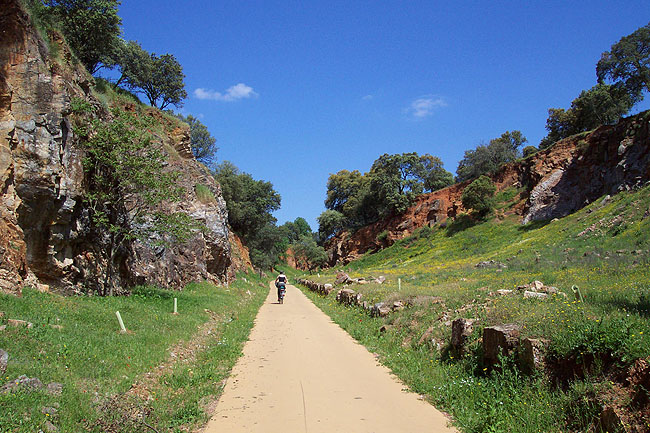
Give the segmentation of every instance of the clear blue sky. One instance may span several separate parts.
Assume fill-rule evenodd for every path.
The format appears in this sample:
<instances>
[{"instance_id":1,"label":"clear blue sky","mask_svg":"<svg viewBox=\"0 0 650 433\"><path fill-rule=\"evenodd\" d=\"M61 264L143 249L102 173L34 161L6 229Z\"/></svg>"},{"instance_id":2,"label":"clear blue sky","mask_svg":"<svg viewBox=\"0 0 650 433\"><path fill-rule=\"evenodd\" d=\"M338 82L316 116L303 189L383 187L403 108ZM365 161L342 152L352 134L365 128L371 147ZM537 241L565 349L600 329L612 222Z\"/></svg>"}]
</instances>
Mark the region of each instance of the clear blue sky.
<instances>
[{"instance_id":1,"label":"clear blue sky","mask_svg":"<svg viewBox=\"0 0 650 433\"><path fill-rule=\"evenodd\" d=\"M255 178L270 181L282 197L282 209L275 214L279 224L302 215L316 231L316 218L324 209L327 177L341 169L368 171L373 161L383 153L419 152L440 156L447 170L454 172L465 151L508 130L520 130L536 146L544 135L548 107L567 107L576 96L596 83L595 65L602 53L623 36L650 22L650 1L323 1L220 1L122 0L123 38L139 41L148 52L174 54L183 66L188 97L181 112L199 117L218 141L218 163L227 159ZM650 108L647 101L635 110Z\"/></svg>"}]
</instances>

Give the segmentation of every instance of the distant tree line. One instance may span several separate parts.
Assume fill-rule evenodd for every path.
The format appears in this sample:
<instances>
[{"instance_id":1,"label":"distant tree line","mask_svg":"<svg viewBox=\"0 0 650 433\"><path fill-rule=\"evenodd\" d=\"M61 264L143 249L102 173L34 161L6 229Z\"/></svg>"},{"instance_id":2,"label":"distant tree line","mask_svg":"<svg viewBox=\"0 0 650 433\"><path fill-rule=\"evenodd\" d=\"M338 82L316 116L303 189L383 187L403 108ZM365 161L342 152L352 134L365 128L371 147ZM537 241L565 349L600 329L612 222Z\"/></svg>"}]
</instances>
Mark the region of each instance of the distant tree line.
<instances>
[{"instance_id":1,"label":"distant tree line","mask_svg":"<svg viewBox=\"0 0 650 433\"><path fill-rule=\"evenodd\" d=\"M285 254L290 247L298 259L310 269L325 265L327 258L324 249L316 244L316 236L305 219L301 217L278 226L277 219L271 214L280 208L282 198L270 182L255 179L249 174L241 171L229 161L225 161L215 167L214 177L222 185L222 193L227 205L229 225L243 240L250 252L251 260L255 266L261 269L270 269L283 261Z\"/></svg>"},{"instance_id":2,"label":"distant tree line","mask_svg":"<svg viewBox=\"0 0 650 433\"><path fill-rule=\"evenodd\" d=\"M405 211L412 203L415 197L423 192L432 191L451 185L454 180L453 175L444 169L442 161L437 157L428 154L422 155L413 152L393 155L385 154L375 160L369 172L364 174L357 171L342 170L329 176L327 184L327 197L324 204L327 210L318 217L319 227L319 240L322 242L328 239L339 230L361 227L385 217Z\"/></svg>"}]
</instances>

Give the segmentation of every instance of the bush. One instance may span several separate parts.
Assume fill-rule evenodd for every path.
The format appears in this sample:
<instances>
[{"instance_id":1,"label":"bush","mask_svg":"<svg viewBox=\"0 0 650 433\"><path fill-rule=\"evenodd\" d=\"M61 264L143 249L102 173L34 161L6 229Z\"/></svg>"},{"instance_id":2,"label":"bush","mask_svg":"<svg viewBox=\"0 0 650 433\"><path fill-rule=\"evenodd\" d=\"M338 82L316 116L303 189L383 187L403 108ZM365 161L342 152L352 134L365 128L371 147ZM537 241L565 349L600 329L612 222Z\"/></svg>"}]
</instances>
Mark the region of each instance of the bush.
<instances>
[{"instance_id":1,"label":"bush","mask_svg":"<svg viewBox=\"0 0 650 433\"><path fill-rule=\"evenodd\" d=\"M494 193L496 192L496 188L491 179L484 175L482 175L471 183L463 192L461 198L463 206L468 209L471 209L480 216L485 216L494 208Z\"/></svg>"}]
</instances>

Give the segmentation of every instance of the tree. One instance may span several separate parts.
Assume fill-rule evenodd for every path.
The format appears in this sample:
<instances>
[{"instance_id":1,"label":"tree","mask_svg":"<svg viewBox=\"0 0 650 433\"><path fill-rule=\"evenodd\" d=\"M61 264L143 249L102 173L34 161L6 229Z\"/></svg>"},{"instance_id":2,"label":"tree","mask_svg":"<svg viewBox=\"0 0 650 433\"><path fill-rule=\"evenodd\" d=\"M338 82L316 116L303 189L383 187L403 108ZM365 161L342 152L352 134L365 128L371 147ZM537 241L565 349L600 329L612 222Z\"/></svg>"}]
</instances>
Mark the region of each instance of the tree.
<instances>
[{"instance_id":1,"label":"tree","mask_svg":"<svg viewBox=\"0 0 650 433\"><path fill-rule=\"evenodd\" d=\"M522 152L523 153L523 157L526 158L538 152L538 148L537 148L534 146L530 145L525 147Z\"/></svg>"},{"instance_id":2,"label":"tree","mask_svg":"<svg viewBox=\"0 0 650 433\"><path fill-rule=\"evenodd\" d=\"M419 176L423 183L423 187L425 191L437 191L453 184L454 180L453 174L443 168L443 162L437 157L427 154L420 156L420 162L421 164Z\"/></svg>"},{"instance_id":3,"label":"tree","mask_svg":"<svg viewBox=\"0 0 650 433\"><path fill-rule=\"evenodd\" d=\"M198 119L190 115L186 117L178 113L177 117L183 121L189 124L190 128L191 142L191 148L194 155L197 160L207 165L213 162L218 148L216 145L216 139L212 137L206 126Z\"/></svg>"},{"instance_id":4,"label":"tree","mask_svg":"<svg viewBox=\"0 0 650 433\"><path fill-rule=\"evenodd\" d=\"M296 242L291 245L291 247L297 259L303 262L307 267L310 272L317 268L325 265L328 259L328 255L322 246L317 245L317 244L311 235L302 235Z\"/></svg>"},{"instance_id":5,"label":"tree","mask_svg":"<svg viewBox=\"0 0 650 433\"><path fill-rule=\"evenodd\" d=\"M286 252L286 243L283 237L282 231L275 224L275 220L273 217L273 221L270 221L250 235L245 240L250 252L251 262L257 267L261 269L271 269L280 262L280 256Z\"/></svg>"},{"instance_id":6,"label":"tree","mask_svg":"<svg viewBox=\"0 0 650 433\"><path fill-rule=\"evenodd\" d=\"M311 228L305 219L301 217L297 217L293 222L285 222L280 228L283 232L288 244L296 243L302 236L312 236L312 230Z\"/></svg>"},{"instance_id":7,"label":"tree","mask_svg":"<svg viewBox=\"0 0 650 433\"><path fill-rule=\"evenodd\" d=\"M254 179L250 174L240 172L236 166L227 160L215 167L214 177L221 184L223 197L226 202L228 213L228 220L233 230L242 237L245 243L249 248L253 264L261 268L269 269L277 263L280 255L286 251L286 241L283 235L283 230L276 226L277 219L272 216L272 212L280 208L281 196L273 189L273 185L269 182Z\"/></svg>"},{"instance_id":8,"label":"tree","mask_svg":"<svg viewBox=\"0 0 650 433\"><path fill-rule=\"evenodd\" d=\"M379 157L373 164L370 171L370 194L376 205L377 213L381 216L386 216L392 213L400 213L405 211L411 204L416 196L427 190L433 190L450 185L453 181L453 176L442 168L442 162L439 158L426 154L421 156L414 152L390 155L386 154Z\"/></svg>"},{"instance_id":9,"label":"tree","mask_svg":"<svg viewBox=\"0 0 650 433\"><path fill-rule=\"evenodd\" d=\"M507 131L497 138L493 139L486 145L479 145L476 149L465 151L463 159L459 163L457 170L457 176L456 181L461 182L476 178L484 174L494 173L502 164L514 161L521 156L519 149L527 140L520 131L515 130L511 132Z\"/></svg>"},{"instance_id":10,"label":"tree","mask_svg":"<svg viewBox=\"0 0 650 433\"><path fill-rule=\"evenodd\" d=\"M51 8L61 25L66 41L76 56L92 75L103 66L112 64L119 44L121 19L118 15L118 7L120 3L118 0L45 0L44 3Z\"/></svg>"},{"instance_id":11,"label":"tree","mask_svg":"<svg viewBox=\"0 0 650 433\"><path fill-rule=\"evenodd\" d=\"M142 48L140 44L136 41L127 41L120 39L119 43L115 52L113 67L119 67L121 74L115 83L116 87L122 85L125 81L128 83L129 78L136 79L134 78L145 73L141 70L151 61L151 54Z\"/></svg>"},{"instance_id":12,"label":"tree","mask_svg":"<svg viewBox=\"0 0 650 433\"><path fill-rule=\"evenodd\" d=\"M321 243L325 241L341 230L346 227L346 219L345 215L338 211L328 209L322 213L317 219L319 226L319 239Z\"/></svg>"},{"instance_id":13,"label":"tree","mask_svg":"<svg viewBox=\"0 0 650 433\"><path fill-rule=\"evenodd\" d=\"M462 203L465 208L474 210L478 216L484 216L491 211L494 205L494 201L493 197L496 190L495 186L489 177L482 175L467 186L464 190L461 196Z\"/></svg>"},{"instance_id":14,"label":"tree","mask_svg":"<svg viewBox=\"0 0 650 433\"><path fill-rule=\"evenodd\" d=\"M222 196L226 202L229 216L229 222L232 228L246 240L252 239L253 235L268 224L277 221L270 213L280 208L281 196L273 189L273 185L269 182L254 179L249 173L241 173L235 165L228 161L224 161L215 168L215 177L222 187Z\"/></svg>"},{"instance_id":15,"label":"tree","mask_svg":"<svg viewBox=\"0 0 650 433\"><path fill-rule=\"evenodd\" d=\"M89 185L88 199L91 222L106 235L108 263L103 288L103 295L113 294L113 279L117 256L124 253L125 246L135 239L148 243L166 245L187 240L192 234L192 230L199 227L187 214L166 212L160 205L164 202L180 201L184 192L176 183L178 173L166 169L166 157L162 150L152 144L152 136L148 131L152 126L148 118L114 108L108 122L103 119L94 120L90 125L80 121L75 127L75 132L82 138L87 154L83 162ZM89 104L77 101L73 106L80 119L91 110Z\"/></svg>"},{"instance_id":16,"label":"tree","mask_svg":"<svg viewBox=\"0 0 650 433\"><path fill-rule=\"evenodd\" d=\"M153 107L163 109L170 105L181 107L183 99L187 97L184 81L184 75L180 64L172 54L165 54L158 56L152 53L147 57L143 56L136 46L127 44L127 48L122 50L122 57L120 61L124 61L125 65L120 65L125 81L130 89L145 95ZM131 66L130 59L136 59L138 63Z\"/></svg>"},{"instance_id":17,"label":"tree","mask_svg":"<svg viewBox=\"0 0 650 433\"><path fill-rule=\"evenodd\" d=\"M612 45L611 50L603 53L596 67L596 72L599 83L603 83L607 80L621 85L633 102L637 102L643 99L643 91L650 92L650 23L630 34L620 39L616 44Z\"/></svg>"},{"instance_id":18,"label":"tree","mask_svg":"<svg viewBox=\"0 0 650 433\"><path fill-rule=\"evenodd\" d=\"M588 90L582 91L578 97L572 101L569 110L550 108L546 128L549 132L540 144L541 149L547 147L559 140L578 133L591 130L601 125L614 124L631 109L634 103L629 94L620 86L600 83Z\"/></svg>"}]
</instances>

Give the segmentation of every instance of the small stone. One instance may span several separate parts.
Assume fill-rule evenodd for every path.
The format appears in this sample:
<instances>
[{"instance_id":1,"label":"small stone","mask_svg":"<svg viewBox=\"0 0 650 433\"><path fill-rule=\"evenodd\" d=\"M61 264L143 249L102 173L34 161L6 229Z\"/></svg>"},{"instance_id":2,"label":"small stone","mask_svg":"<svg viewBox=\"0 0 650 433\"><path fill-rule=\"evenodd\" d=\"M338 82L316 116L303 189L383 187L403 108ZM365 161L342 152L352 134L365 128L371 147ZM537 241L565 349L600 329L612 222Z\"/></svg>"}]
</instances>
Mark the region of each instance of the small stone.
<instances>
[{"instance_id":1,"label":"small stone","mask_svg":"<svg viewBox=\"0 0 650 433\"><path fill-rule=\"evenodd\" d=\"M29 322L22 320L13 319L9 319L6 324L10 326L17 327L24 326L30 329L33 327L33 324Z\"/></svg>"},{"instance_id":2,"label":"small stone","mask_svg":"<svg viewBox=\"0 0 650 433\"><path fill-rule=\"evenodd\" d=\"M49 414L51 416L56 414L58 410L54 407L44 407L41 409L41 413L45 415Z\"/></svg>"},{"instance_id":3,"label":"small stone","mask_svg":"<svg viewBox=\"0 0 650 433\"><path fill-rule=\"evenodd\" d=\"M59 432L59 428L49 421L46 421L44 425L45 429L48 433L55 433Z\"/></svg>"},{"instance_id":4,"label":"small stone","mask_svg":"<svg viewBox=\"0 0 650 433\"><path fill-rule=\"evenodd\" d=\"M540 281L536 281L538 280L534 281L530 284L530 288L534 291L541 291L544 286L544 284Z\"/></svg>"},{"instance_id":5,"label":"small stone","mask_svg":"<svg viewBox=\"0 0 650 433\"><path fill-rule=\"evenodd\" d=\"M8 363L9 356L7 352L5 350L1 349L0 350L0 375L3 375L6 370Z\"/></svg>"},{"instance_id":6,"label":"small stone","mask_svg":"<svg viewBox=\"0 0 650 433\"><path fill-rule=\"evenodd\" d=\"M502 296L512 294L513 292L512 290L500 289L496 291L497 294Z\"/></svg>"},{"instance_id":7,"label":"small stone","mask_svg":"<svg viewBox=\"0 0 650 433\"><path fill-rule=\"evenodd\" d=\"M62 394L63 390L63 384L55 382L54 382L47 384L47 392L51 395L55 396L59 396Z\"/></svg>"},{"instance_id":8,"label":"small stone","mask_svg":"<svg viewBox=\"0 0 650 433\"><path fill-rule=\"evenodd\" d=\"M524 297L527 298L543 299L547 299L548 297L549 296L545 293L542 293L527 291L524 292Z\"/></svg>"},{"instance_id":9,"label":"small stone","mask_svg":"<svg viewBox=\"0 0 650 433\"><path fill-rule=\"evenodd\" d=\"M0 331L2 331L6 330L7 326L8 325L0 325Z\"/></svg>"}]
</instances>

